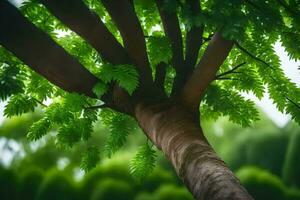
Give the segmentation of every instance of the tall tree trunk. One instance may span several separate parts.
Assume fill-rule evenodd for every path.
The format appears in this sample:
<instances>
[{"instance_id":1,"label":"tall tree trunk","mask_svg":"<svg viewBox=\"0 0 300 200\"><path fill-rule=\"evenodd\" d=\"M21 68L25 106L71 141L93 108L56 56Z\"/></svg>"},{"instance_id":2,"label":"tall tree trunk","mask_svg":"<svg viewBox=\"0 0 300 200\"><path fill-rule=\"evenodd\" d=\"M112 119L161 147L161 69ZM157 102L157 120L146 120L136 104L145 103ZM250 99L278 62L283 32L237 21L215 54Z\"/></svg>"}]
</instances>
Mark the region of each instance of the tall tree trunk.
<instances>
[{"instance_id":1,"label":"tall tree trunk","mask_svg":"<svg viewBox=\"0 0 300 200\"><path fill-rule=\"evenodd\" d=\"M172 163L178 175L183 181L193 195L198 200L248 200L253 199L241 185L232 172L227 168L225 164L216 154L204 136L197 117L192 113L187 111L179 105L155 105L137 104L135 111L136 118L144 131L157 147L163 151L166 156Z\"/></svg>"}]
</instances>

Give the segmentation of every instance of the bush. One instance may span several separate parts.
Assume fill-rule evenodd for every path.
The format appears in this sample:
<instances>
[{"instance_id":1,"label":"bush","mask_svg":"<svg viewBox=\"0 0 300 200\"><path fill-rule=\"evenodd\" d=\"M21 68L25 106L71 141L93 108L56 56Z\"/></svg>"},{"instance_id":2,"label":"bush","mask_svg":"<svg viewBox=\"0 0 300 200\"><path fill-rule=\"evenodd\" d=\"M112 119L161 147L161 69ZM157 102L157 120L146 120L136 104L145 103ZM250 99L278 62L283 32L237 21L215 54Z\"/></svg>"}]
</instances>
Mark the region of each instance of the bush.
<instances>
[{"instance_id":1,"label":"bush","mask_svg":"<svg viewBox=\"0 0 300 200\"><path fill-rule=\"evenodd\" d=\"M300 130L293 132L291 136L286 154L286 156L282 172L283 179L286 184L292 186L300 187L300 170L299 172L300 164Z\"/></svg>"},{"instance_id":2,"label":"bush","mask_svg":"<svg viewBox=\"0 0 300 200\"><path fill-rule=\"evenodd\" d=\"M134 196L134 192L131 187L130 184L124 181L120 180L109 179L105 179L105 180L100 181L96 186L92 195L91 200L132 200Z\"/></svg>"},{"instance_id":3,"label":"bush","mask_svg":"<svg viewBox=\"0 0 300 200\"><path fill-rule=\"evenodd\" d=\"M43 180L44 176L43 172L39 169L37 168L31 168L24 171L20 176L19 183L19 189L18 193L19 199L26 200L34 200L37 194L37 190L41 184Z\"/></svg>"},{"instance_id":4,"label":"bush","mask_svg":"<svg viewBox=\"0 0 300 200\"><path fill-rule=\"evenodd\" d=\"M154 199L159 200L194 200L194 199L190 193L188 192L186 188L174 186L175 185L163 185L157 190L155 192L154 197L155 195Z\"/></svg>"},{"instance_id":5,"label":"bush","mask_svg":"<svg viewBox=\"0 0 300 200\"><path fill-rule=\"evenodd\" d=\"M157 200L152 194L145 192L141 192L143 193L139 193L134 200Z\"/></svg>"},{"instance_id":6,"label":"bush","mask_svg":"<svg viewBox=\"0 0 300 200\"><path fill-rule=\"evenodd\" d=\"M1 200L12 200L17 199L16 197L18 185L17 179L13 171L6 169L1 166L0 167L0 194Z\"/></svg>"},{"instance_id":7,"label":"bush","mask_svg":"<svg viewBox=\"0 0 300 200\"><path fill-rule=\"evenodd\" d=\"M109 178L113 179L114 180L121 180L129 183L134 187L135 187L135 183L130 173L127 165L123 163L113 162L109 162L108 164L104 164L96 168L87 174L82 182L82 197L89 198L92 193L95 189L95 187L99 181Z\"/></svg>"},{"instance_id":8,"label":"bush","mask_svg":"<svg viewBox=\"0 0 300 200\"><path fill-rule=\"evenodd\" d=\"M287 147L288 141L288 135L280 133L254 133L245 135L241 134L236 141L235 145L231 145L228 147L228 151L224 158L224 159L228 164L230 168L234 171L245 165L255 165L261 168L266 169L281 177L283 164Z\"/></svg>"},{"instance_id":9,"label":"bush","mask_svg":"<svg viewBox=\"0 0 300 200\"><path fill-rule=\"evenodd\" d=\"M62 174L62 172L52 172L47 175L47 176L42 183L38 191L37 198L37 200L76 200L77 198L77 191L72 181L67 177Z\"/></svg>"},{"instance_id":10,"label":"bush","mask_svg":"<svg viewBox=\"0 0 300 200\"><path fill-rule=\"evenodd\" d=\"M164 170L160 168L156 168L146 179L142 181L140 186L141 188L141 190L146 190L144 191L152 192L158 188L163 184L170 184L175 182L175 179L169 171Z\"/></svg>"},{"instance_id":11,"label":"bush","mask_svg":"<svg viewBox=\"0 0 300 200\"><path fill-rule=\"evenodd\" d=\"M299 190L291 189L287 191L287 200L300 200L300 191Z\"/></svg>"},{"instance_id":12,"label":"bush","mask_svg":"<svg viewBox=\"0 0 300 200\"><path fill-rule=\"evenodd\" d=\"M282 200L286 199L285 194L285 188L283 184L279 178L275 176L268 172L268 171L257 168L256 167L246 166L239 170L236 174L239 178L244 186L247 190L254 198L256 200Z\"/></svg>"}]
</instances>

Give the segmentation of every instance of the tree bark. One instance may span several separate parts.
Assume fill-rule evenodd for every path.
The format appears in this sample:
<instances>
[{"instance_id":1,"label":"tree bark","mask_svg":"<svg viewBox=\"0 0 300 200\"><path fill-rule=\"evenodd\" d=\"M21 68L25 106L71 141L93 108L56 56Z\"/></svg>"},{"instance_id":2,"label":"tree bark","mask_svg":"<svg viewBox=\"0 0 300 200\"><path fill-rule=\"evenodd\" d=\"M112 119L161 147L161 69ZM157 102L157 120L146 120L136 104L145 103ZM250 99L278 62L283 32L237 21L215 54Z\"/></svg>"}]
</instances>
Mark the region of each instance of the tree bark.
<instances>
[{"instance_id":1,"label":"tree bark","mask_svg":"<svg viewBox=\"0 0 300 200\"><path fill-rule=\"evenodd\" d=\"M171 105L167 104L163 105L148 105L140 103L136 106L135 113L136 118L142 128L147 135L157 147L159 149L161 149L174 166L176 172L197 200L248 200L253 199L241 185L238 180L221 159L216 154L205 138L196 116L179 105Z\"/></svg>"}]
</instances>

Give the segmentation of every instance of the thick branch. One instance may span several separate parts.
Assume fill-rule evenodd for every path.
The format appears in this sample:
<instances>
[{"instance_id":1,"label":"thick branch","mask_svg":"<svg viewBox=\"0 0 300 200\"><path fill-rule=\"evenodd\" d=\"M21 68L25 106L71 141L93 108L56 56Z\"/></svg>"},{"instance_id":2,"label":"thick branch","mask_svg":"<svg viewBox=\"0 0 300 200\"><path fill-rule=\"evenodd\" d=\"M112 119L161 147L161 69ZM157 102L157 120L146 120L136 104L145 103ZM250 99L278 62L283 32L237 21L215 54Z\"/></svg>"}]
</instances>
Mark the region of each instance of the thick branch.
<instances>
[{"instance_id":1,"label":"thick branch","mask_svg":"<svg viewBox=\"0 0 300 200\"><path fill-rule=\"evenodd\" d=\"M95 49L99 52L103 59L113 64L121 64L130 63L129 58L125 50L114 37L109 31L103 23L96 14L92 13L82 1L83 0L72 0L72 3L68 0L41 0L41 3L47 7L51 12L71 29L88 41Z\"/></svg>"},{"instance_id":2,"label":"thick branch","mask_svg":"<svg viewBox=\"0 0 300 200\"><path fill-rule=\"evenodd\" d=\"M146 49L146 45L144 35L139 21L134 10L132 3L128 0L102 0L103 4L106 8L120 32L124 42L125 47L130 57L133 62L137 67L140 73L141 80L146 84L151 84L152 82L151 70L147 55Z\"/></svg>"},{"instance_id":3,"label":"thick branch","mask_svg":"<svg viewBox=\"0 0 300 200\"><path fill-rule=\"evenodd\" d=\"M22 15L15 7L6 1L0 0L0 44L13 53L20 59L35 71L49 80L49 81L63 89L70 92L78 92L93 97L92 88L99 80L88 71L81 64L68 54L66 52L63 48L58 45L45 33L37 28L24 17Z\"/></svg>"},{"instance_id":4,"label":"thick branch","mask_svg":"<svg viewBox=\"0 0 300 200\"><path fill-rule=\"evenodd\" d=\"M190 112L188 112L179 105L152 105L152 106L140 104L135 108L135 116L140 126L156 146L159 150L160 148L166 156L171 162L177 174L182 180L196 200L254 200L241 185L238 180L221 159L216 154L212 148L208 143L199 124L199 120L195 119L194 114Z\"/></svg>"},{"instance_id":5,"label":"thick branch","mask_svg":"<svg viewBox=\"0 0 300 200\"><path fill-rule=\"evenodd\" d=\"M206 89L211 82L215 79L216 73L228 55L233 46L234 42L226 40L222 37L221 33L217 32L213 37L210 42L195 70L191 77L188 81L184 87L182 94L183 103L188 107L194 111L198 110L197 108L199 105L201 99L204 94Z\"/></svg>"},{"instance_id":6,"label":"thick branch","mask_svg":"<svg viewBox=\"0 0 300 200\"><path fill-rule=\"evenodd\" d=\"M184 84L185 80L185 70L183 54L183 48L182 35L180 27L178 18L176 12L169 12L164 9L163 6L164 3L163 0L156 0L156 2L159 12L163 25L166 36L168 37L171 43L173 58L172 56L172 61L174 68L175 66L176 73L176 77L174 81L174 84L172 93L176 92Z\"/></svg>"},{"instance_id":7,"label":"thick branch","mask_svg":"<svg viewBox=\"0 0 300 200\"><path fill-rule=\"evenodd\" d=\"M164 85L166 74L166 72L167 64L163 62L159 63L156 67L156 72L155 79L154 83L157 88L161 91L164 91Z\"/></svg>"},{"instance_id":8,"label":"thick branch","mask_svg":"<svg viewBox=\"0 0 300 200\"><path fill-rule=\"evenodd\" d=\"M202 24L201 26L194 26L189 30L187 31L186 38L186 43L185 62L185 67L187 68L188 74L192 73L194 67L197 61L198 55L199 50L202 43L202 37L204 28ZM194 15L197 15L200 11L200 5L198 0L190 0L192 1L188 1L190 8Z\"/></svg>"}]
</instances>

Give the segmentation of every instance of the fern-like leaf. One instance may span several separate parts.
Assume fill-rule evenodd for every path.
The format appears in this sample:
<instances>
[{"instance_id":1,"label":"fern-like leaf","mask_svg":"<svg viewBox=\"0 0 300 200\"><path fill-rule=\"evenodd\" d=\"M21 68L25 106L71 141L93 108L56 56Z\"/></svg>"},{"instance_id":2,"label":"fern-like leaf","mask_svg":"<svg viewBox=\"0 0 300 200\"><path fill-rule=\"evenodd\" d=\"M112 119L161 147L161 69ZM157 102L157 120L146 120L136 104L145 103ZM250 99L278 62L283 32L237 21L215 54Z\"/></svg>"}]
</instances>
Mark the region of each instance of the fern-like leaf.
<instances>
[{"instance_id":1,"label":"fern-like leaf","mask_svg":"<svg viewBox=\"0 0 300 200\"><path fill-rule=\"evenodd\" d=\"M125 143L129 134L130 133L135 130L136 124L133 119L128 116L127 115L111 111L106 109L107 110L102 110L100 114L101 120L104 126L108 128L110 132L110 134L107 139L105 146L105 152L106 156L110 157L122 147Z\"/></svg>"},{"instance_id":2,"label":"fern-like leaf","mask_svg":"<svg viewBox=\"0 0 300 200\"><path fill-rule=\"evenodd\" d=\"M28 96L23 94L16 94L18 95L13 95L8 102L9 103L5 106L4 113L5 116L10 117L17 115L17 116L30 111L34 111L34 109L37 105L37 104L36 100L31 97Z\"/></svg>"},{"instance_id":3,"label":"fern-like leaf","mask_svg":"<svg viewBox=\"0 0 300 200\"><path fill-rule=\"evenodd\" d=\"M41 138L48 133L48 132L51 128L51 124L50 120L46 117L43 117L43 118L36 122L32 124L27 135L27 138L32 141L35 141Z\"/></svg>"},{"instance_id":4,"label":"fern-like leaf","mask_svg":"<svg viewBox=\"0 0 300 200\"><path fill-rule=\"evenodd\" d=\"M94 168L99 163L100 159L100 152L98 148L94 146L90 147L89 147L85 153L83 155L81 161L80 168L86 172L87 172Z\"/></svg>"},{"instance_id":5,"label":"fern-like leaf","mask_svg":"<svg viewBox=\"0 0 300 200\"><path fill-rule=\"evenodd\" d=\"M146 144L140 147L139 148L137 152L131 161L130 160L129 168L132 175L139 180L142 180L150 174L153 170L155 166L156 160L157 154L156 156L156 151L151 148L147 142Z\"/></svg>"}]
</instances>

